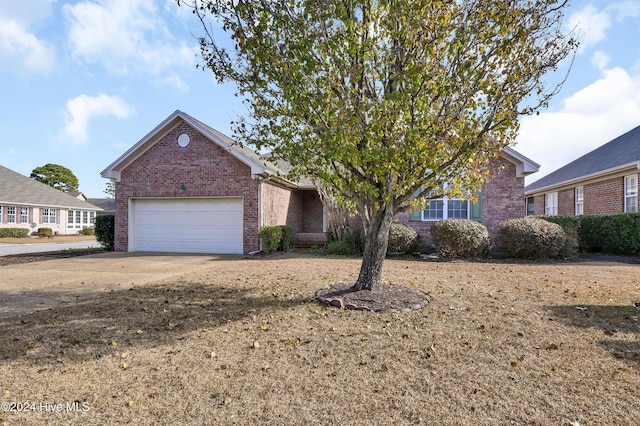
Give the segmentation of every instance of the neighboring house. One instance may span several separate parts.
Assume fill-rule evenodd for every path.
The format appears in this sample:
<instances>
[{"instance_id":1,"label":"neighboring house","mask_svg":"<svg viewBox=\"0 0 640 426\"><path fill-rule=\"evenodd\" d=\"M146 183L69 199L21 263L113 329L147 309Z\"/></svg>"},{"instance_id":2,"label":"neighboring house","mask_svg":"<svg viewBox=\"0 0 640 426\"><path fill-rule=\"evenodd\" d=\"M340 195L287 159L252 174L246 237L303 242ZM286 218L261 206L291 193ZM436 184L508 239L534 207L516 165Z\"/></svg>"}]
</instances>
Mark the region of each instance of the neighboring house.
<instances>
[{"instance_id":1,"label":"neighboring house","mask_svg":"<svg viewBox=\"0 0 640 426\"><path fill-rule=\"evenodd\" d=\"M51 228L54 233L62 235L76 234L84 228L94 226L96 212L101 209L69 194L53 188L4 167L0 165L0 228L26 228L33 232L42 227Z\"/></svg>"},{"instance_id":2,"label":"neighboring house","mask_svg":"<svg viewBox=\"0 0 640 426\"><path fill-rule=\"evenodd\" d=\"M293 182L285 178L285 170L194 118L177 110L134 145L100 174L105 178L114 179L116 183L115 210L115 249L119 251L143 251L241 254L259 250L259 227L265 225L288 225L293 228L297 245L306 245L324 241L325 221L324 208L315 186L308 180ZM524 216L524 176L537 170L539 166L508 147L495 163L492 182L485 185L475 209L477 218L493 229L501 219ZM469 202L456 200L435 200L424 213L399 215L397 219L411 224L424 236L433 221L447 217L471 217L473 209Z\"/></svg>"},{"instance_id":3,"label":"neighboring house","mask_svg":"<svg viewBox=\"0 0 640 426\"><path fill-rule=\"evenodd\" d=\"M525 188L528 214L543 215L574 215L630 213L638 212L638 182L640 170L640 126L639 126L579 158L533 183Z\"/></svg>"},{"instance_id":4,"label":"neighboring house","mask_svg":"<svg viewBox=\"0 0 640 426\"><path fill-rule=\"evenodd\" d=\"M86 200L89 202L89 203L101 208L102 210L97 212L97 216L111 215L115 215L115 198L90 198Z\"/></svg>"}]
</instances>

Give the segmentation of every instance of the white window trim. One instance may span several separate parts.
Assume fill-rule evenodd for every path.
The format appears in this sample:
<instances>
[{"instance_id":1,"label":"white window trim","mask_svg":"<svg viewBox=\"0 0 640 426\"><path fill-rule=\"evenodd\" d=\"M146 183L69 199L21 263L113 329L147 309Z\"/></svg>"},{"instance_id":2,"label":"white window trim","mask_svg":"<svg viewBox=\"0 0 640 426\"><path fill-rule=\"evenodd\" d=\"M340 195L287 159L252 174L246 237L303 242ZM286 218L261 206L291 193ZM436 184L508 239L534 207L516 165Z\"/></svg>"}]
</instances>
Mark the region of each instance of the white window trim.
<instances>
[{"instance_id":1,"label":"white window trim","mask_svg":"<svg viewBox=\"0 0 640 426\"><path fill-rule=\"evenodd\" d=\"M56 224L56 209L46 208L45 207L42 211L42 223L45 224Z\"/></svg>"},{"instance_id":2,"label":"white window trim","mask_svg":"<svg viewBox=\"0 0 640 426\"><path fill-rule=\"evenodd\" d=\"M29 208L27 207L20 207L20 213L21 223L28 223L29 221Z\"/></svg>"},{"instance_id":3,"label":"white window trim","mask_svg":"<svg viewBox=\"0 0 640 426\"><path fill-rule=\"evenodd\" d=\"M634 213L638 212L638 174L635 175L625 176L624 181L624 213Z\"/></svg>"},{"instance_id":4,"label":"white window trim","mask_svg":"<svg viewBox=\"0 0 640 426\"><path fill-rule=\"evenodd\" d=\"M454 198L450 199L445 197L446 198L442 198L427 200L427 202L434 201L443 201L443 213L442 211L443 217L441 218L425 218L425 208L421 212L421 220L427 222L435 222L448 219L448 203L450 200L455 201L462 201L467 203L467 217L464 219L469 219L471 214L471 208L469 200Z\"/></svg>"},{"instance_id":5,"label":"white window trim","mask_svg":"<svg viewBox=\"0 0 640 426\"><path fill-rule=\"evenodd\" d=\"M575 188L575 214L576 216L583 215L584 213L584 186L580 186Z\"/></svg>"},{"instance_id":6,"label":"white window trim","mask_svg":"<svg viewBox=\"0 0 640 426\"><path fill-rule=\"evenodd\" d=\"M17 207L13 206L7 206L7 223L12 224L16 224L17 222Z\"/></svg>"},{"instance_id":7,"label":"white window trim","mask_svg":"<svg viewBox=\"0 0 640 426\"><path fill-rule=\"evenodd\" d=\"M4 222L3 221L3 207L4 206L0 205L0 223Z\"/></svg>"},{"instance_id":8,"label":"white window trim","mask_svg":"<svg viewBox=\"0 0 640 426\"><path fill-rule=\"evenodd\" d=\"M554 216L558 214L558 194L559 193L555 192L545 194L545 215Z\"/></svg>"}]
</instances>

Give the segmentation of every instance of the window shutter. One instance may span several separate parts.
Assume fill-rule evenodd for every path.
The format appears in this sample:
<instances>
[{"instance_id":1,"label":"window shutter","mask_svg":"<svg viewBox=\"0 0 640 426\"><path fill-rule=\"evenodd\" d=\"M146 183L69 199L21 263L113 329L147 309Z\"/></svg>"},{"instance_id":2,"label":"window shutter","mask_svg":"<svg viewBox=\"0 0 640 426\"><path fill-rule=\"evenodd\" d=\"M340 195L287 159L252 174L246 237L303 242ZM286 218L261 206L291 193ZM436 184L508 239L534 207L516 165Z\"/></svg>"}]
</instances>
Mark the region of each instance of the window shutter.
<instances>
[{"instance_id":1,"label":"window shutter","mask_svg":"<svg viewBox=\"0 0 640 426\"><path fill-rule=\"evenodd\" d=\"M422 219L422 211L420 210L412 210L411 213L411 221L421 221ZM411 198L411 199L415 199L419 194L421 192L424 190L424 186L422 186L416 190L413 194Z\"/></svg>"},{"instance_id":2,"label":"window shutter","mask_svg":"<svg viewBox=\"0 0 640 426\"><path fill-rule=\"evenodd\" d=\"M55 211L56 219L56 224L60 224L60 210L56 209Z\"/></svg>"},{"instance_id":3,"label":"window shutter","mask_svg":"<svg viewBox=\"0 0 640 426\"><path fill-rule=\"evenodd\" d=\"M478 192L477 194L477 198L476 202L472 203L471 208L471 220L478 221L482 221L482 192Z\"/></svg>"}]
</instances>

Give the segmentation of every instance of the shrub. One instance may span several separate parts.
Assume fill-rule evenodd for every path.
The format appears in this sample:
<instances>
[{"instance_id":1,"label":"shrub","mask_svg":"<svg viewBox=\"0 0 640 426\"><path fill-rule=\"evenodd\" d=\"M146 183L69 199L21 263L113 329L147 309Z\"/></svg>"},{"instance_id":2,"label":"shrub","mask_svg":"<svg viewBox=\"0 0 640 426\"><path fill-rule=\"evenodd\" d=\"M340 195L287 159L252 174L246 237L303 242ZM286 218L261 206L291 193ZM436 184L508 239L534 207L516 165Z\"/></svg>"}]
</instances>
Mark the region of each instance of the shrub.
<instances>
[{"instance_id":1,"label":"shrub","mask_svg":"<svg viewBox=\"0 0 640 426\"><path fill-rule=\"evenodd\" d=\"M388 241L387 254L400 252L401 253L408 253L414 250L417 246L418 236L417 232L412 228L404 224L394 222L391 224Z\"/></svg>"},{"instance_id":2,"label":"shrub","mask_svg":"<svg viewBox=\"0 0 640 426\"><path fill-rule=\"evenodd\" d=\"M353 254L352 249L345 241L334 241L327 244L326 251L325 249L326 254L339 255L349 255Z\"/></svg>"},{"instance_id":3,"label":"shrub","mask_svg":"<svg viewBox=\"0 0 640 426\"><path fill-rule=\"evenodd\" d=\"M476 221L459 219L448 219L436 222L432 225L431 234L437 251L444 256L453 258L466 257L480 257L485 256L489 253L491 245L488 230L484 225Z\"/></svg>"},{"instance_id":4,"label":"shrub","mask_svg":"<svg viewBox=\"0 0 640 426\"><path fill-rule=\"evenodd\" d=\"M95 234L95 228L93 227L83 227L82 231L81 232L80 231L81 235L90 236L94 236Z\"/></svg>"},{"instance_id":5,"label":"shrub","mask_svg":"<svg viewBox=\"0 0 640 426\"><path fill-rule=\"evenodd\" d=\"M38 228L37 233L38 237L43 238L53 238L54 236L54 234L51 228Z\"/></svg>"},{"instance_id":6,"label":"shrub","mask_svg":"<svg viewBox=\"0 0 640 426\"><path fill-rule=\"evenodd\" d=\"M295 243L293 235L294 233L292 227L284 225L280 226L281 232L281 238L279 246L279 250L286 251L295 247Z\"/></svg>"},{"instance_id":7,"label":"shrub","mask_svg":"<svg viewBox=\"0 0 640 426\"><path fill-rule=\"evenodd\" d=\"M343 242L347 245L349 252L348 254L357 255L363 254L364 250L364 228L351 227L344 230L342 243Z\"/></svg>"},{"instance_id":8,"label":"shrub","mask_svg":"<svg viewBox=\"0 0 640 426\"><path fill-rule=\"evenodd\" d=\"M523 218L507 220L501 223L498 227L498 236L500 243L500 247L507 255L518 258L533 259L553 258L562 255L566 249L567 243L567 238L563 228L559 225L540 218L527 217Z\"/></svg>"},{"instance_id":9,"label":"shrub","mask_svg":"<svg viewBox=\"0 0 640 426\"><path fill-rule=\"evenodd\" d=\"M625 213L621 214L609 215L604 216L596 215L581 216L580 226L578 231L581 249L585 251L601 251L606 253L621 254L635 254L640 253L640 214L636 213Z\"/></svg>"},{"instance_id":10,"label":"shrub","mask_svg":"<svg viewBox=\"0 0 640 426\"><path fill-rule=\"evenodd\" d=\"M276 226L261 226L259 232L259 236L261 244L262 249L265 253L269 253L273 252L277 250L280 244L281 236L281 230Z\"/></svg>"},{"instance_id":11,"label":"shrub","mask_svg":"<svg viewBox=\"0 0 640 426\"><path fill-rule=\"evenodd\" d=\"M95 222L95 233L97 241L101 244L104 250L113 251L114 249L114 229L115 219L114 215L105 215L101 216L97 216Z\"/></svg>"},{"instance_id":12,"label":"shrub","mask_svg":"<svg viewBox=\"0 0 640 426\"><path fill-rule=\"evenodd\" d=\"M294 247L293 228L285 225L280 225L276 226L261 226L259 233L259 237L261 242L262 250L267 253L269 253L280 250L281 251L286 251Z\"/></svg>"},{"instance_id":13,"label":"shrub","mask_svg":"<svg viewBox=\"0 0 640 426\"><path fill-rule=\"evenodd\" d=\"M24 238L28 237L29 233L29 229L23 228L0 228L0 238Z\"/></svg>"}]
</instances>

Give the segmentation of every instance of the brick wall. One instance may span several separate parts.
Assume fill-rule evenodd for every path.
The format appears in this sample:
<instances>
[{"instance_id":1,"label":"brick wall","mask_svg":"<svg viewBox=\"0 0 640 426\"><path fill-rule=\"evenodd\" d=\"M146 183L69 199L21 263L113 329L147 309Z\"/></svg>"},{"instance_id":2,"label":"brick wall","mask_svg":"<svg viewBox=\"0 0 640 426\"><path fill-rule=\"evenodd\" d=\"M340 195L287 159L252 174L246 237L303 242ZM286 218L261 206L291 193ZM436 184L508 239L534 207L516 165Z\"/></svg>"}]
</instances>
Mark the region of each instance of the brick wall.
<instances>
[{"instance_id":1,"label":"brick wall","mask_svg":"<svg viewBox=\"0 0 640 426\"><path fill-rule=\"evenodd\" d=\"M128 202L131 197L165 197L242 196L244 200L244 252L255 250L259 248L258 231L258 182L252 178L250 168L214 143L210 141L184 122L172 130L121 172L121 181L116 183L116 199L115 250L126 251L128 247ZM177 137L186 132L191 138L189 145L183 149L177 145ZM180 191L180 186L184 184L184 191Z\"/></svg>"},{"instance_id":2,"label":"brick wall","mask_svg":"<svg viewBox=\"0 0 640 426\"><path fill-rule=\"evenodd\" d=\"M507 219L525 217L524 178L516 176L516 166L504 158L500 158L493 161L490 167L492 171L482 189L482 222L488 229L491 234L495 234L498 223ZM423 247L428 248L433 244L430 231L434 222L428 221L412 221L410 212L404 212L397 215L396 219L400 222L412 226L420 236Z\"/></svg>"},{"instance_id":3,"label":"brick wall","mask_svg":"<svg viewBox=\"0 0 640 426\"><path fill-rule=\"evenodd\" d=\"M268 226L277 225L287 225L292 227L296 233L323 233L323 206L317 191L315 190L292 190L275 185L269 182L262 183L263 215L263 224Z\"/></svg>"},{"instance_id":4,"label":"brick wall","mask_svg":"<svg viewBox=\"0 0 640 426\"><path fill-rule=\"evenodd\" d=\"M587 184L576 186L583 186L584 202L583 209L585 214L615 214L624 212L624 176L618 176ZM558 215L575 215L575 187L558 191ZM536 216L545 214L545 194L536 194L534 200Z\"/></svg>"},{"instance_id":5,"label":"brick wall","mask_svg":"<svg viewBox=\"0 0 640 426\"><path fill-rule=\"evenodd\" d=\"M575 188L565 189L567 190L558 191L558 215L575 215Z\"/></svg>"},{"instance_id":6,"label":"brick wall","mask_svg":"<svg viewBox=\"0 0 640 426\"><path fill-rule=\"evenodd\" d=\"M611 214L624 212L624 177L617 177L590 184L584 185L584 214Z\"/></svg>"}]
</instances>

